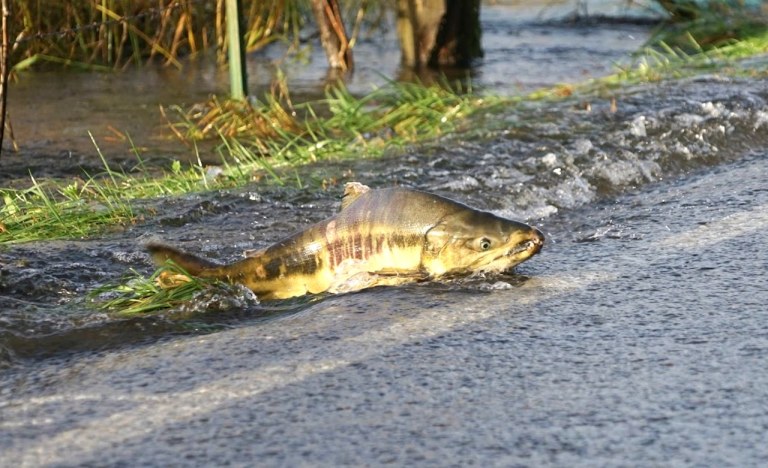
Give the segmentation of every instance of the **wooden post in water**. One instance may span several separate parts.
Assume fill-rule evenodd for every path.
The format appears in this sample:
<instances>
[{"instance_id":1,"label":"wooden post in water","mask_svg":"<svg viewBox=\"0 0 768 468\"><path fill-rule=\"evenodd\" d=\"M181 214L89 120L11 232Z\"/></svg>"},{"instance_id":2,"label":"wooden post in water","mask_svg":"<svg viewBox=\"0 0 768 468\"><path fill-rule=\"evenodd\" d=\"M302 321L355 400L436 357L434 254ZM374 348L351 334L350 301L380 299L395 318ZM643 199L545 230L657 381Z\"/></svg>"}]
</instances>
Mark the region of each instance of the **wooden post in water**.
<instances>
[{"instance_id":1,"label":"wooden post in water","mask_svg":"<svg viewBox=\"0 0 768 468\"><path fill-rule=\"evenodd\" d=\"M10 4L9 0L2 0L2 16L0 20L2 24L2 36L0 46L0 153L1 155L5 128L8 79L10 62L10 33L9 29L10 25Z\"/></svg>"},{"instance_id":2,"label":"wooden post in water","mask_svg":"<svg viewBox=\"0 0 768 468\"><path fill-rule=\"evenodd\" d=\"M349 46L349 42L342 18L338 0L312 0L311 5L317 23L322 45L325 50L328 61L331 68L343 71L351 71L353 67L352 49Z\"/></svg>"},{"instance_id":3,"label":"wooden post in water","mask_svg":"<svg viewBox=\"0 0 768 468\"><path fill-rule=\"evenodd\" d=\"M232 99L241 100L245 99L248 93L247 88L247 72L245 66L245 48L242 31L242 0L227 0L225 5L228 42L228 59L231 95Z\"/></svg>"},{"instance_id":4,"label":"wooden post in water","mask_svg":"<svg viewBox=\"0 0 768 468\"><path fill-rule=\"evenodd\" d=\"M451 67L468 68L473 60L482 56L480 19L480 0L397 0L397 28L400 41L402 61L403 65L417 69L427 65L434 68L446 66Z\"/></svg>"},{"instance_id":5,"label":"wooden post in water","mask_svg":"<svg viewBox=\"0 0 768 468\"><path fill-rule=\"evenodd\" d=\"M483 56L481 41L480 12L480 0L462 0L460 1L446 1L446 9L441 21L429 59L428 66L436 68L444 66L464 68L469 68L474 60Z\"/></svg>"}]
</instances>

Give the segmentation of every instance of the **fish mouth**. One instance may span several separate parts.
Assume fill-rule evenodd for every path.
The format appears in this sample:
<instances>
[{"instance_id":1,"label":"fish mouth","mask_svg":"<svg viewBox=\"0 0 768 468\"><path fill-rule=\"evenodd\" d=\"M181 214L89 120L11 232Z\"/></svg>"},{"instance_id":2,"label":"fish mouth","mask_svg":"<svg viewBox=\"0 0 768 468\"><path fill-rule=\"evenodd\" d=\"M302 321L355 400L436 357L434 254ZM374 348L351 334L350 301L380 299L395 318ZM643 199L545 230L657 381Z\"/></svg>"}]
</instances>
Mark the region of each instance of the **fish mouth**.
<instances>
[{"instance_id":1,"label":"fish mouth","mask_svg":"<svg viewBox=\"0 0 768 468\"><path fill-rule=\"evenodd\" d=\"M508 251L504 256L515 256L524 253L529 254L524 258L527 258L539 252L543 246L545 238L543 234L537 229L533 229L531 236L531 238L518 244Z\"/></svg>"},{"instance_id":2,"label":"fish mouth","mask_svg":"<svg viewBox=\"0 0 768 468\"><path fill-rule=\"evenodd\" d=\"M542 245L536 243L532 239L519 244L507 252L503 257L509 257L516 256L523 253L529 253L529 255L532 255L539 251Z\"/></svg>"}]
</instances>

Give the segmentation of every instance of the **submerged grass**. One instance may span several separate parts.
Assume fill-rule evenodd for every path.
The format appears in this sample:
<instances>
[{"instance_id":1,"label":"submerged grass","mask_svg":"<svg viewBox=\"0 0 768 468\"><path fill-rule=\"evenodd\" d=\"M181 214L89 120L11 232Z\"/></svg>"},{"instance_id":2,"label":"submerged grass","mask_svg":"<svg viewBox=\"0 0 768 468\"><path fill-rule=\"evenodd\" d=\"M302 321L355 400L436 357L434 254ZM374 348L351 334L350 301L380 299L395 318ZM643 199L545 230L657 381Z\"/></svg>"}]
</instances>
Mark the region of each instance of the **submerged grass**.
<instances>
[{"instance_id":1,"label":"submerged grass","mask_svg":"<svg viewBox=\"0 0 768 468\"><path fill-rule=\"evenodd\" d=\"M225 288L228 286L216 280L204 279L192 277L171 261L159 268L151 275L147 277L132 269L130 274L117 283L104 285L94 290L89 294L89 298L98 309L120 315L132 315L148 313L175 308L189 302L196 295L208 290Z\"/></svg>"}]
</instances>

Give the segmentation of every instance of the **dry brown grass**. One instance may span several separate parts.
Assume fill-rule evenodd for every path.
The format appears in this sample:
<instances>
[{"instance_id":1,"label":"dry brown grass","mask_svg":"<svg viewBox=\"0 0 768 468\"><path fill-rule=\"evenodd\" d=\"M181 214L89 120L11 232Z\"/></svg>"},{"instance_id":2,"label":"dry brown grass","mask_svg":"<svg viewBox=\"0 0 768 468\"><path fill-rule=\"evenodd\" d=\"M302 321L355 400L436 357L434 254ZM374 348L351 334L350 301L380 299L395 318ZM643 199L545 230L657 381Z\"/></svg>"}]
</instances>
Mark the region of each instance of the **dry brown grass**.
<instances>
[{"instance_id":1,"label":"dry brown grass","mask_svg":"<svg viewBox=\"0 0 768 468\"><path fill-rule=\"evenodd\" d=\"M16 43L13 50L12 61L19 68L43 62L85 66L104 65L118 69L129 65L161 60L165 64L178 66L180 57L215 47L220 55L226 53L224 0L14 0L12 11L12 33ZM298 39L298 31L306 18L299 2L283 0L244 0L244 13L246 20L246 43L250 51L280 38Z\"/></svg>"}]
</instances>

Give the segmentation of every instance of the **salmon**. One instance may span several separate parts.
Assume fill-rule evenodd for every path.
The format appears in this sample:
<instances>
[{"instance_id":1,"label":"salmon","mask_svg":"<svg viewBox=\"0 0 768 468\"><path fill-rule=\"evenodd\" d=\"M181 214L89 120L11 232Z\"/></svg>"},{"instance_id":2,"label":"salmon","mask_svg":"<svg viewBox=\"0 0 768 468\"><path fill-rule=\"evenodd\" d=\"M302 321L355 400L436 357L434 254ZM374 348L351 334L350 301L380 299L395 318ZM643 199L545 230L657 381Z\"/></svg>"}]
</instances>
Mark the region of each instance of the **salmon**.
<instances>
[{"instance_id":1,"label":"salmon","mask_svg":"<svg viewBox=\"0 0 768 468\"><path fill-rule=\"evenodd\" d=\"M224 265L155 241L146 247L157 264L171 260L193 276L218 279L247 286L262 300L283 299L309 294L350 292L377 286L388 286L479 273L505 271L526 260L538 252L543 247L544 237L539 230L523 223L471 208L464 204L441 196L407 188L371 189L359 183L346 184L341 209L336 215L292 235L262 250L247 252L244 259Z\"/></svg>"}]
</instances>

